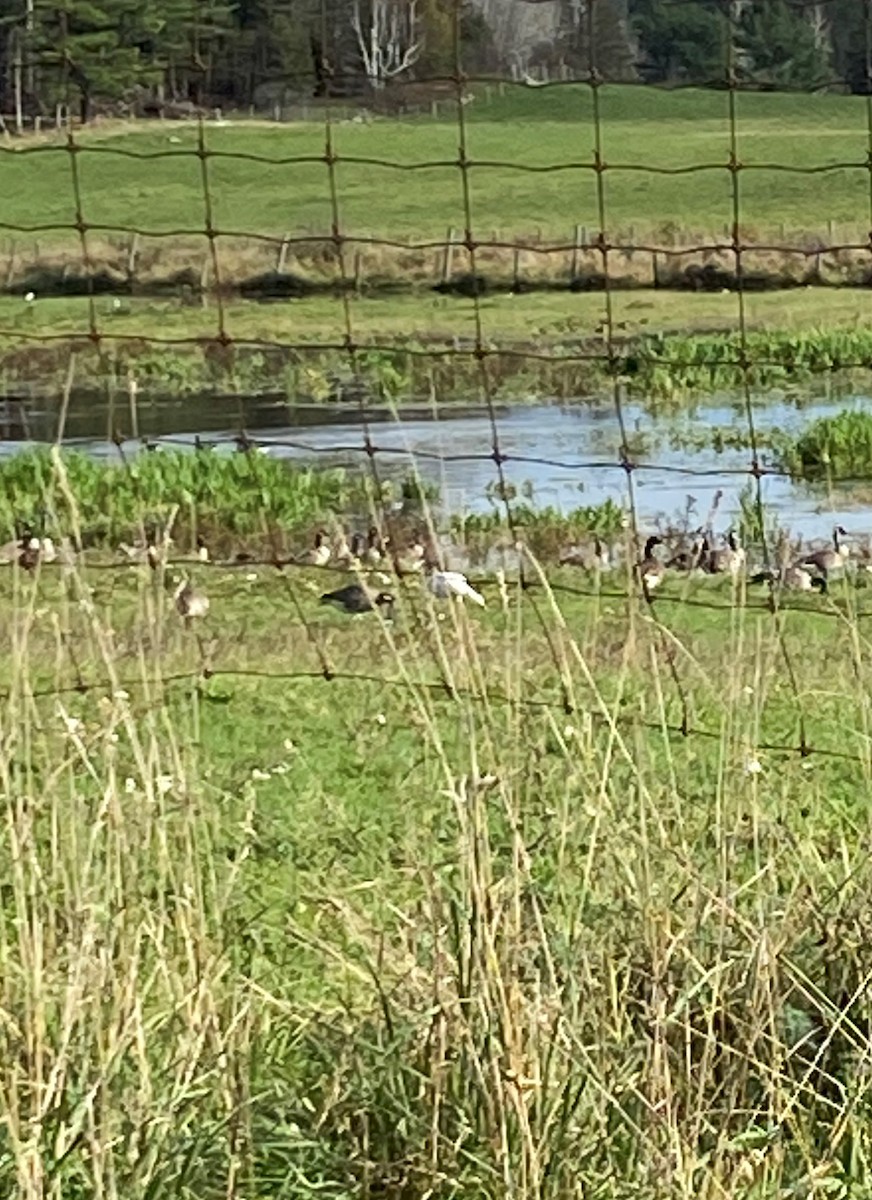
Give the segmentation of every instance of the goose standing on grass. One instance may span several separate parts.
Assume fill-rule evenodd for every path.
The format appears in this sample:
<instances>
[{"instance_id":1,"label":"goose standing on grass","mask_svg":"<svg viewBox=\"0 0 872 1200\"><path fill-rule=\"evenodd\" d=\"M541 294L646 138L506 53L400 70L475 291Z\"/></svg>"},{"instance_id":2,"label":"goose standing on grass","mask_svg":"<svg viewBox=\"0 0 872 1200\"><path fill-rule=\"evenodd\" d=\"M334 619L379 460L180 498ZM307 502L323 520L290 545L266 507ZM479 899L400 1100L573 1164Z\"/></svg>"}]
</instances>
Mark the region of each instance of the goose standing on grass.
<instances>
[{"instance_id":1,"label":"goose standing on grass","mask_svg":"<svg viewBox=\"0 0 872 1200\"><path fill-rule=\"evenodd\" d=\"M802 568L811 567L825 577L832 572L844 568L850 555L850 546L840 540L843 537L847 537L847 531L839 525L833 529L833 547L820 550L807 555L799 560L796 565Z\"/></svg>"},{"instance_id":2,"label":"goose standing on grass","mask_svg":"<svg viewBox=\"0 0 872 1200\"><path fill-rule=\"evenodd\" d=\"M481 607L485 607L485 598L470 585L465 575L459 572L442 570L434 567L430 572L427 579L427 587L431 594L438 599L456 599L461 602L466 598Z\"/></svg>"},{"instance_id":3,"label":"goose standing on grass","mask_svg":"<svg viewBox=\"0 0 872 1200\"><path fill-rule=\"evenodd\" d=\"M322 532L318 532L315 537L314 543L312 547L302 555L298 561L319 567L326 567L330 561L331 557L331 549L327 541L326 535Z\"/></svg>"},{"instance_id":4,"label":"goose standing on grass","mask_svg":"<svg viewBox=\"0 0 872 1200\"><path fill-rule=\"evenodd\" d=\"M368 532L365 555L367 563L371 566L378 566L384 559L386 552L386 539L381 536L377 527L371 526Z\"/></svg>"},{"instance_id":5,"label":"goose standing on grass","mask_svg":"<svg viewBox=\"0 0 872 1200\"><path fill-rule=\"evenodd\" d=\"M196 556L199 561L207 564L210 560L210 552L203 534L198 534L196 538Z\"/></svg>"},{"instance_id":6,"label":"goose standing on grass","mask_svg":"<svg viewBox=\"0 0 872 1200\"><path fill-rule=\"evenodd\" d=\"M423 539L417 532L395 564L400 572L413 573L423 570L426 564L427 554Z\"/></svg>"},{"instance_id":7,"label":"goose standing on grass","mask_svg":"<svg viewBox=\"0 0 872 1200\"><path fill-rule=\"evenodd\" d=\"M350 542L343 537L334 553L334 559L338 565L348 570L359 570L361 563L361 558L364 546L363 536L356 531L351 537Z\"/></svg>"},{"instance_id":8,"label":"goose standing on grass","mask_svg":"<svg viewBox=\"0 0 872 1200\"><path fill-rule=\"evenodd\" d=\"M349 540L344 530L341 530L334 538L331 557L336 566L346 567L351 559L351 549L349 544Z\"/></svg>"},{"instance_id":9,"label":"goose standing on grass","mask_svg":"<svg viewBox=\"0 0 872 1200\"><path fill-rule=\"evenodd\" d=\"M379 607L386 607L388 618L392 616L394 601L393 595L387 592L373 593L360 584L354 583L322 595L320 600L321 604L328 604L344 612L354 615L369 612Z\"/></svg>"},{"instance_id":10,"label":"goose standing on grass","mask_svg":"<svg viewBox=\"0 0 872 1200\"><path fill-rule=\"evenodd\" d=\"M726 546L710 550L707 566L708 571L713 574L729 573L734 579L744 569L746 562L745 550L740 544L734 531L730 530L726 536Z\"/></svg>"},{"instance_id":11,"label":"goose standing on grass","mask_svg":"<svg viewBox=\"0 0 872 1200\"><path fill-rule=\"evenodd\" d=\"M637 564L637 572L646 593L651 591L658 587L662 581L666 570L665 566L654 554L655 547L663 544L663 539L656 535L651 535L646 541L642 558Z\"/></svg>"},{"instance_id":12,"label":"goose standing on grass","mask_svg":"<svg viewBox=\"0 0 872 1200\"><path fill-rule=\"evenodd\" d=\"M183 578L176 586L173 595L174 602L177 612L185 620L186 626L193 619L205 617L209 610L210 604L208 596L203 592L195 588L189 579Z\"/></svg>"}]
</instances>

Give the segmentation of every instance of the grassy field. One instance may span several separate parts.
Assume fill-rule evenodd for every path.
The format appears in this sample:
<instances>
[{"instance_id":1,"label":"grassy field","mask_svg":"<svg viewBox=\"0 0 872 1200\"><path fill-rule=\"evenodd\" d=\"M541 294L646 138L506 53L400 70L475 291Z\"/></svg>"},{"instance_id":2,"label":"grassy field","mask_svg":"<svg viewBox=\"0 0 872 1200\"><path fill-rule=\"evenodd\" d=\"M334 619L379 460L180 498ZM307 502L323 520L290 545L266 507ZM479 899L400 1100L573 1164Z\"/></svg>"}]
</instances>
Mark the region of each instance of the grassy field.
<instances>
[{"instance_id":1,"label":"grassy field","mask_svg":"<svg viewBox=\"0 0 872 1200\"><path fill-rule=\"evenodd\" d=\"M481 95L466 109L471 183L473 225L480 231L569 233L576 223L598 229L590 96L586 88L563 87L544 91L511 91L487 104ZM601 89L608 227L652 228L668 222L682 230L722 229L732 218L726 93L690 91L673 92L614 86ZM868 210L867 129L864 101L857 97L750 95L739 98L739 149L742 166L743 221L750 227L813 230L832 220L864 227ZM442 240L447 226L463 227L456 124L448 113L444 122L428 119L339 124L333 131L341 225L349 232ZM333 218L325 163L294 160L324 156L323 123L278 127L254 123L207 128L214 225L220 229L282 235L304 231L329 235ZM196 128L174 124L115 135L82 133L78 161L84 218L90 223L132 225L157 233L205 225ZM6 152L0 161L4 222L26 225L74 220L69 154ZM545 175L518 172L513 166L542 167L569 163L577 169ZM645 168L677 170L707 165L720 169L677 175L645 173ZM824 176L791 174L796 166L826 168ZM353 162L354 158L381 159L385 166ZM418 167L412 175L399 174L397 167Z\"/></svg>"},{"instance_id":2,"label":"grassy field","mask_svg":"<svg viewBox=\"0 0 872 1200\"><path fill-rule=\"evenodd\" d=\"M457 128L446 108L443 119L344 121L334 127L339 226L348 237L393 239L396 247L357 243L340 256L330 238L334 217L324 161L324 125L243 122L206 127L213 224L220 229L217 272L204 238L195 236L205 221L196 128L185 124L106 126L76 133L82 148L76 159L85 222L103 228L89 231L87 264L78 235L56 229L19 233L11 227L70 222L74 217L70 156L48 137L1 147L2 218L10 232L0 251L0 273L12 295L0 297L0 369L8 383L57 383L66 376L74 335L91 331L90 299L81 293L95 277L94 323L107 338L98 357L80 342L77 370L87 383L135 373L144 386L165 381L168 391L212 387L217 370L223 386L256 391L272 385L315 398L331 390L325 376L349 370L347 354L317 348L343 342L349 330L359 343L424 351L470 346L478 325L488 346L577 357L555 369L509 357L491 364L504 394L577 396L603 387L603 372L589 357L603 351L602 255L595 249L573 249L576 227L592 240L600 226L592 157L591 99L585 88L480 93L466 108L473 230L480 239L506 240L507 246L479 249L474 266L489 287L476 307L470 298L434 294L429 288L447 275L459 282L473 263L461 245L448 262L438 242L465 225L457 156ZM692 250L698 242L724 241L732 215L726 97L724 93L609 87L602 89L607 233L616 243L648 243L661 249L609 253L615 336L622 341L664 332L674 335L735 329L739 318L733 253ZM748 292L745 303L748 328L793 334L863 326L869 321L865 107L854 97L758 95L738 98L742 237L754 245L743 257L746 287L763 289L811 282L836 286ZM481 383L477 362L417 358L394 391L469 397ZM191 347L148 347L148 340L210 339L220 328L216 285L226 287L220 314L229 337L256 347L230 358ZM357 286L347 310L340 296L317 293L353 278ZM276 358L260 355L260 341L304 347ZM311 367L313 377L285 379L287 363ZM272 288L281 299L268 305L244 301ZM289 236L313 240L281 251L274 240ZM562 163L575 163L568 171L517 171ZM832 241L853 243L855 249L818 252ZM133 244L121 226L150 232ZM643 378L640 387L659 394L662 382ZM771 247L772 240L798 248L790 254ZM292 299L297 284L317 292ZM432 159L441 167L401 169ZM568 292L571 279L593 291ZM736 386L721 377L708 386Z\"/></svg>"},{"instance_id":3,"label":"grassy field","mask_svg":"<svg viewBox=\"0 0 872 1200\"><path fill-rule=\"evenodd\" d=\"M618 572L599 580L577 569L551 573L552 588L485 581L485 610L428 604L415 578L398 584L396 621L345 617L317 604L319 592L348 578L331 571L182 564L212 601L208 617L185 629L158 572L110 565L104 554L83 568L0 573L2 839L3 1071L0 1176L6 1194L79 1198L276 1197L597 1197L861 1195L869 1188L868 1137L870 693L869 590L849 583L771 614L763 591L675 577L650 611ZM75 498L61 488L52 501L75 513Z\"/></svg>"},{"instance_id":4,"label":"grassy field","mask_svg":"<svg viewBox=\"0 0 872 1200\"><path fill-rule=\"evenodd\" d=\"M310 283L327 284L354 277L364 288L430 283L469 271L473 261L459 245L448 261L441 247L450 229L459 243L467 222L457 155L458 128L448 113L444 119L345 121L333 128L336 196L334 213L322 123L210 125L206 131L212 227L218 229L218 278L204 236L206 212L196 127L180 124L106 127L77 133L76 171L88 237L89 271L102 271L105 285L126 286L131 260L130 229L141 230L132 274L140 287L165 285L185 272L190 286L255 285L278 266ZM477 251L475 270L505 283L519 277L538 285L600 273L604 263L596 250L573 249L577 231L590 244L603 226L613 244L655 245L667 250L729 240L734 215L726 100L724 93L609 87L602 89L604 222L599 210L590 97L585 88L563 87L543 92L518 90L467 105L470 221L476 240L508 243ZM854 97L751 95L739 97L740 221L745 241L794 245L799 253L749 250L743 269L772 279L818 277L865 283L869 196L865 107ZM81 241L76 231L38 227L74 224L76 211L71 160L64 143L47 138L1 147L2 219L9 233L0 267L8 285L41 292L69 288L83 265ZM733 255L672 257L642 251L611 254L609 273L633 283L689 284L685 273L707 263L729 273ZM822 258L813 253L819 245L846 241L857 248ZM334 221L346 238L361 239L339 256L332 240ZM285 237L311 240L278 252ZM367 244L372 237L395 245Z\"/></svg>"}]
</instances>

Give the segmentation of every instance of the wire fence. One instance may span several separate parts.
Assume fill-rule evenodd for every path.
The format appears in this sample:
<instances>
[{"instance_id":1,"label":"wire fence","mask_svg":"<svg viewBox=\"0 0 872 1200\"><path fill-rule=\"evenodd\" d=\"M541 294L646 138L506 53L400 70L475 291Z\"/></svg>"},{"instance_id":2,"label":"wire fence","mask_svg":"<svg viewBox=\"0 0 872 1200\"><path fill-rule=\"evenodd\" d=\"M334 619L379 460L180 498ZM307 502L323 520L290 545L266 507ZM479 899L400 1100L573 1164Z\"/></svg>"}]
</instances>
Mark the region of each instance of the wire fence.
<instances>
[{"instance_id":1,"label":"wire fence","mask_svg":"<svg viewBox=\"0 0 872 1200\"><path fill-rule=\"evenodd\" d=\"M738 602L736 592L716 598L653 592L638 577L633 564L648 530L639 510L637 484L648 472L700 480L729 476L750 481L759 530L766 528L764 479L790 479L793 473L764 457L755 408L756 371L786 362L753 346L747 296L762 286L754 271L755 255L794 255L804 265L794 283L824 286L824 260L838 254L870 256L863 269L872 268L872 4L865 2L867 100L863 111L865 155L823 163L743 161L741 95L759 88L743 79L732 37L721 77L707 82L725 94L724 155L710 162L619 161L610 156L603 89L615 87L597 63L596 3L587 4L589 63L581 76L544 81L497 79L465 74L459 3L455 4L453 71L430 81L450 90L456 155L418 159L412 137L403 138L408 158L346 152L337 131L346 119L325 105L321 152L271 155L213 146L211 120L198 116L195 148L134 149L95 139L69 121L58 138L0 143L0 169L25 157L67 160L73 219L24 223L5 220L0 199L0 229L17 236L70 235L78 241L78 264L63 268L87 303L80 328L0 327L0 339L27 347L57 344L72 355L83 346L103 357L116 346L191 347L205 352L268 351L306 357L333 355L352 381L359 441L322 446L304 437L266 435L250 428L242 402L238 429L224 435L142 437L138 448L169 446L204 451L229 446L246 454L256 480L261 450L357 460L371 481L372 518L391 546L403 543L397 515L385 498L385 473L398 458L413 465L489 464L506 529L517 554L517 584L552 657L554 687L522 698L456 686L449 677L416 679L349 672L334 664L296 579L298 569L317 570L290 553L273 517L263 513L271 550L239 562L217 559L202 564L204 573L271 567L282 574L294 612L316 656L319 670L279 671L223 665L215 646L201 642L197 667L165 677L167 684L236 675L293 682L358 680L379 686L423 688L441 699L577 710L542 598L547 595L642 603L656 633L659 656L674 689L679 720L651 722L591 712L592 720L641 725L682 737L720 738L720 732L693 719L669 617L676 606L722 611L726 623ZM621 328L614 297L642 286L727 291L732 300L731 340L713 350L709 365L733 369L738 379L748 457L745 466L707 467L639 459L626 406L630 362L678 372L684 360ZM627 517L625 579L586 585L568 582L564 571L545 579L524 549L525 529L508 469L527 466L576 474L610 471L621 481ZM581 364L598 366L607 380L617 444L614 456L592 455L582 449L566 457L520 453L506 447L496 366L506 362L546 364L557 372ZM446 453L385 444L367 383L364 354L395 351L428 364L461 360L470 367L469 386L486 416L488 449ZM328 247L331 277L319 285L298 281L300 297L286 302L305 306L307 293L328 292L336 307L338 332L326 338L265 337L235 330L233 302L239 284L223 258L227 243L241 239L276 254L274 275L284 279L289 255L304 247ZM496 84L524 96L558 88L583 89L591 119L567 126L566 157L546 164L476 156L469 97ZM867 235L840 237L832 220L824 239L811 232L751 238L743 221L743 182L760 171L776 182L788 175L821 179L861 171L868 182ZM85 157L113 162L197 164L200 212L184 225L158 230L139 223L94 221L89 214L80 165ZM361 252L379 249L429 256L440 290L463 297L463 333L442 344L359 332L359 304L403 288L402 281L367 278ZM721 231L677 247L665 237L622 235L610 220L609 183L627 173L685 180L691 188L701 176L726 179L729 199ZM208 300L195 333L116 329L102 317L102 294L148 294L135 269L141 241L177 242L198 240L206 256L196 291ZM342 170L383 171L409 192L425 187L426 172L457 172L457 221L443 240L365 233L345 220ZM295 168L323 167L327 221L317 232L270 233L260 228L226 228L217 215L214 165L228 162L288 172L287 215L293 224ZM532 174L566 188L585 178L593 182L593 219L564 241L486 235L493 216L476 205L476 180L490 170L511 177ZM544 289L595 293L602 306L598 331L573 345L537 346L535 336L509 339L493 328L487 305L494 292L525 294ZM793 696L794 735L761 748L788 754L819 754L865 763L863 755L810 744L803 695L783 622L791 604L778 585L772 547L764 536L759 543L761 571L771 573L768 594L741 598L742 608L768 613ZM134 687L137 681L97 678L87 664L75 660L72 683L34 691L33 696ZM108 281L94 251L95 238L127 237L128 272ZM802 611L837 622L859 621L869 615L830 601ZM669 275L671 262L700 256L710 264L708 275ZM562 264L558 279L525 272L525 255ZM114 438L123 469L132 470L133 429L119 431ZM849 354L829 362L828 371L868 370L872 360ZM633 255L649 256L649 279L629 278L623 267ZM862 472L830 476L830 486L869 480ZM127 571L127 563L93 561L88 571ZM509 270L492 277L492 252L505 252ZM26 282L10 282L6 290L22 296ZM438 418L446 412L437 394L430 399ZM60 437L68 414L64 403L57 419ZM402 583L403 567L394 560L391 571ZM488 576L472 581L484 588L494 583ZM392 413L402 425L402 407Z\"/></svg>"}]
</instances>

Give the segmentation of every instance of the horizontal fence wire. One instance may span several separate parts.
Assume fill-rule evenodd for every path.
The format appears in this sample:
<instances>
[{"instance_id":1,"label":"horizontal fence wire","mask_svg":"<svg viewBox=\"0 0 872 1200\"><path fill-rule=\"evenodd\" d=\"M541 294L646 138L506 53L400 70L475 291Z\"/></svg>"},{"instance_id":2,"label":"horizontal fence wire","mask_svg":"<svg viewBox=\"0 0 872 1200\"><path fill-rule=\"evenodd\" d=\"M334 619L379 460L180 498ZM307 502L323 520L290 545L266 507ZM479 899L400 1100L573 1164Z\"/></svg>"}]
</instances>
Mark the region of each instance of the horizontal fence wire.
<instances>
[{"instance_id":1,"label":"horizontal fence wire","mask_svg":"<svg viewBox=\"0 0 872 1200\"><path fill-rule=\"evenodd\" d=\"M372 484L377 525L391 537L398 517L384 498L384 468L399 460L442 465L483 463L492 466L499 515L514 544L523 547L525 523L505 468L527 465L585 475L610 470L622 482L632 546L644 541L645 523L638 512L637 479L648 473L699 480L730 477L749 481L760 529L765 528L763 480L792 479L795 473L768 459L755 416L754 373L761 368L792 369L790 356L779 357L753 345L747 297L768 287L767 278L755 275L754 255L795 257L811 275L781 280L779 286L842 286L822 272L827 256L870 255L859 282L872 281L872 18L864 0L867 53L862 153L825 162L749 161L742 154L741 97L769 89L747 77L735 44L740 4L723 6L728 29L723 73L710 79L650 86L666 92L701 86L725 93L723 156L704 162L625 161L610 154L603 99L630 85L607 77L599 61L595 0L586 5L588 64L557 79L515 78L465 72L460 0L451 0L453 70L421 80L397 79L391 87L399 97L412 83L440 90L434 103L450 108L457 153L428 157L348 153L338 145L343 117L329 104L310 109L324 135L318 152L275 154L217 147L212 138L233 120L194 106L196 145L141 149L93 141L68 115L33 141L11 136L8 116L0 143L0 172L29 159L67 161L71 219L9 221L0 198L0 230L16 239L66 233L76 240L77 256L53 292L50 280L38 293L10 273L4 291L32 304L59 292L88 302L81 328L45 329L0 323L2 343L105 352L138 344L158 348L275 351L300 357L333 355L357 385L357 402L343 414L360 429L360 441L321 445L299 437L252 432L243 418L231 433L135 436L120 411L108 439L124 469L132 470L131 451L175 447L204 453L229 447L245 453L254 479L261 456L285 450L313 460L359 460ZM633 588L576 584L551 573L545 581L529 570L525 553L517 556L517 584L551 656L555 694L514 696L451 682L336 670L306 609L297 572L333 572L287 555L283 533L265 512L272 552L198 564L208 572L274 568L317 659L319 670L281 671L224 665L201 641L198 668L161 677L167 686L224 678L271 680L289 684L351 682L426 692L438 700L576 713L553 634L539 600L546 595L624 601L628 622L650 622L682 720L673 723L584 709L590 721L689 738L721 739L722 731L695 722L679 667L669 613L682 607L722 612L727 623L738 608L770 616L794 702L795 730L791 740L758 743L760 749L805 757L812 753L865 765L864 755L810 744L798 678L783 626L790 610L852 624L872 615L828 597L816 605L793 605L772 580L758 598L744 593L728 602L688 595L656 594L643 583L641 616ZM632 374L645 364L676 375L687 361L642 333L630 335L616 316L616 294L641 288L725 292L734 302L729 345L712 348L704 369L732 368L737 377L747 462L713 468L656 461L635 451L627 411ZM613 425L614 455L559 457L516 452L505 446L504 413L493 371L502 362L604 366ZM473 398L485 417L487 450L447 452L383 444L361 354L376 351L434 364L458 359L474 364ZM189 287L208 301L209 332L186 335L114 329L101 320L101 296L147 297L149 285L132 270L116 278L97 271L97 240L121 237L158 243L189 240L206 244L202 278ZM221 255L230 241L281 251L280 266L293 251L327 248L331 272L327 280L300 279L298 305L317 292L329 292L336 301L335 337L321 340L235 333L232 302L244 289ZM357 255L379 249L451 257L436 288L460 293L468 304L449 340L427 332L417 340L359 333L357 299L398 290L398 282L362 277ZM494 86L524 98L572 87L584 98L577 119L566 120L566 156L545 163L475 154L470 96ZM225 224L218 215L213 167L229 162L270 169L323 168L325 225L286 233ZM139 222L92 220L82 176L88 162L196 164L200 195L190 222L157 229ZM864 173L869 204L855 230L840 238L833 222L822 233L767 230L754 239L743 221L745 182L761 175L826 181L845 172ZM451 172L457 179L456 227L445 238L362 232L345 221L343 168L386 174L386 187L425 188L424 172ZM726 183L722 226L707 236L689 230L687 244L676 244L675 234L617 226L610 219L609 181L634 175L677 179L693 186L703 177L722 177ZM492 172L507 177L559 178L567 186L593 181L587 225L571 239L483 231L494 223L477 207L477 185ZM594 336L566 335L555 348L491 332L486 300L498 292L547 291L586 292L601 302L600 324ZM30 690L32 698L139 687L143 679L94 679L70 649L75 683ZM520 267L520 254L569 264L565 277L546 279ZM622 260L650 256L650 284L644 285L622 273ZM871 370L872 360L832 354L825 372ZM712 267L710 278L663 273L690 257ZM831 487L872 481L872 474L832 472L825 481ZM82 572L130 572L138 563L89 561ZM511 276L498 274L488 254L499 251L513 254ZM68 114L76 92L61 69ZM764 537L760 546L764 571L771 568L771 548ZM163 566L185 566L190 557L168 555ZM303 71L292 80L297 87L316 81ZM44 562L38 570L66 570L63 562ZM485 574L473 584L486 591L494 577ZM830 0L809 0L807 8L824 9ZM834 79L814 89L823 91L844 83ZM437 417L451 409L436 398ZM402 429L403 411L394 408L394 421ZM378 112L373 121L403 119ZM367 108L364 97L344 107Z\"/></svg>"}]
</instances>

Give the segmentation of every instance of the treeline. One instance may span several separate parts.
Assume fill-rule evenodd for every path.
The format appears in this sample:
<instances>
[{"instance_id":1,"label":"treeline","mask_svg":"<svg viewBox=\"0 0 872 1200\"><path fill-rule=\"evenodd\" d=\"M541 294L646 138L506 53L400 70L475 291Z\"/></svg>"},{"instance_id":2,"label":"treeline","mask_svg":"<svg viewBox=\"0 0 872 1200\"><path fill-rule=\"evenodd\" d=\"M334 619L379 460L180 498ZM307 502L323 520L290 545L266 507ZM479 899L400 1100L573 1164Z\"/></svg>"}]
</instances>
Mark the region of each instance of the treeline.
<instances>
[{"instance_id":1,"label":"treeline","mask_svg":"<svg viewBox=\"0 0 872 1200\"><path fill-rule=\"evenodd\" d=\"M571 0L459 0L411 0L0 0L0 111L20 125L25 116L50 114L58 104L73 107L83 121L101 111L159 112L170 106L241 107L262 102L265 95L330 97L383 92L395 83L451 76L459 58L465 72L521 75L584 74L593 64L606 79L712 83L724 80L728 62L740 81L763 88L841 87L862 93L868 89L866 37L863 0Z\"/></svg>"}]
</instances>

